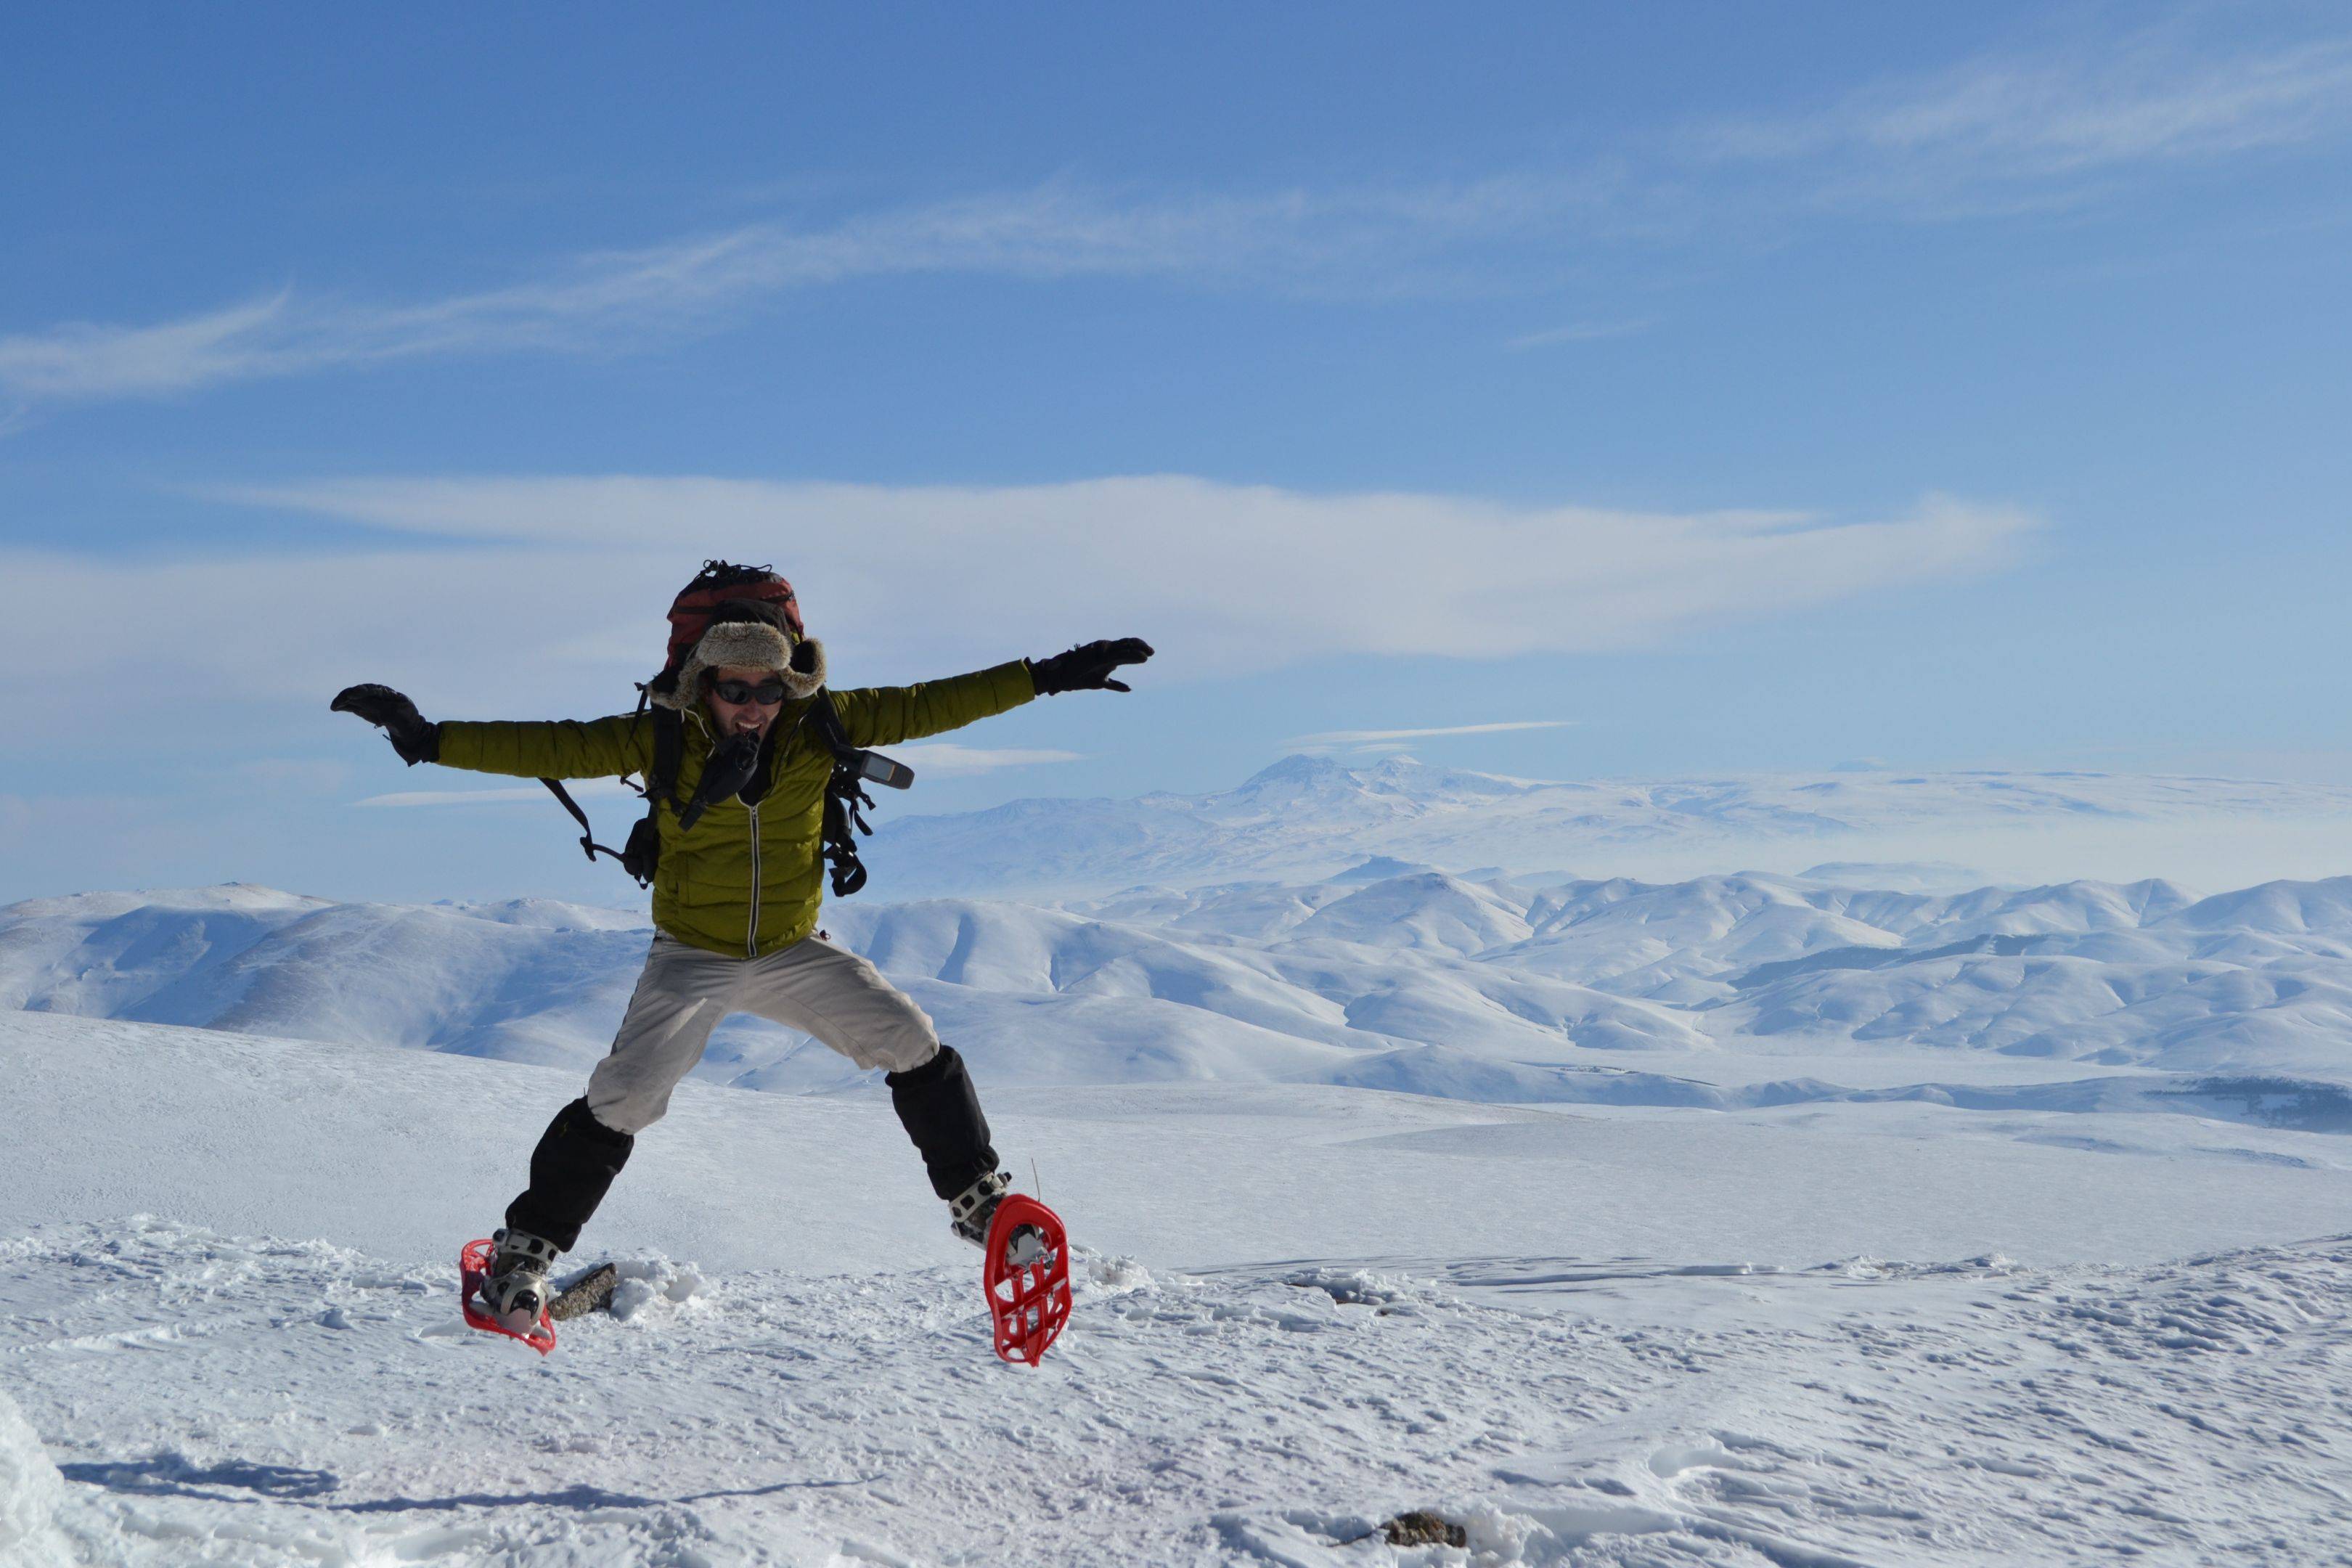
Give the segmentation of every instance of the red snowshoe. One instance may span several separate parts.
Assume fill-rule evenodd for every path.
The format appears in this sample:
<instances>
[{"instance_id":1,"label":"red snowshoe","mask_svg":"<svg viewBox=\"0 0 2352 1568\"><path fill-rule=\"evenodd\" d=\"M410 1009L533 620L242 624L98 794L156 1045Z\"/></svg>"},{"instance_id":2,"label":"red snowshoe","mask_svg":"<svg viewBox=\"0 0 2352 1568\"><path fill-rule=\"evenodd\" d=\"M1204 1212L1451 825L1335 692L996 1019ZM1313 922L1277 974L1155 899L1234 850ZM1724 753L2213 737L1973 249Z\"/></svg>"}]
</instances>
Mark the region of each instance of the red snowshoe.
<instances>
[{"instance_id":1,"label":"red snowshoe","mask_svg":"<svg viewBox=\"0 0 2352 1568\"><path fill-rule=\"evenodd\" d=\"M1006 1194L995 1206L985 1247L984 1282L993 1325L995 1352L1007 1363L1034 1366L1066 1325L1072 1309L1067 1243L1063 1221L1043 1203L1026 1194ZM1015 1233L1025 1226L1036 1232L1036 1244L1015 1250Z\"/></svg>"}]
</instances>

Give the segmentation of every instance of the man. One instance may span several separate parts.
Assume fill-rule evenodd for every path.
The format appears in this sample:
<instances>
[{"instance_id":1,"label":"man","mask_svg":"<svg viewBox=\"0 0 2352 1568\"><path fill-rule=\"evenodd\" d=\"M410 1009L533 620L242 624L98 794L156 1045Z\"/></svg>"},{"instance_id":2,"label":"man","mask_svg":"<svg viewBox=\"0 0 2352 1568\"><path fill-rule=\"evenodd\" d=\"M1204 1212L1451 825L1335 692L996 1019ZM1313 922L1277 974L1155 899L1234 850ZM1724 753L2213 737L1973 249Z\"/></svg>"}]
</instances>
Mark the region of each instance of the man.
<instances>
[{"instance_id":1,"label":"man","mask_svg":"<svg viewBox=\"0 0 2352 1568\"><path fill-rule=\"evenodd\" d=\"M508 1206L481 1300L490 1311L518 1330L536 1321L550 1295L546 1278L558 1255L570 1249L631 1152L635 1135L664 1115L674 1086L696 1065L713 1029L729 1013L750 1012L812 1035L864 1068L884 1068L893 1102L959 1235L983 1246L998 1200L1010 1187L961 1056L940 1041L930 1018L868 961L814 935L821 899L823 816L835 756L812 710L818 700L831 703L852 746L876 747L959 728L1043 695L1082 689L1129 690L1113 673L1153 653L1140 638L1096 641L1058 655L908 687L826 691L823 644L803 634L786 586L782 605L749 597L721 603L676 672L649 687L649 699L683 715L675 791L654 807L660 848L651 902L656 935L610 1053L593 1070L585 1094L559 1111L531 1153L529 1187ZM496 773L557 779L646 774L654 755L654 716L643 712L583 722L427 722L399 691L367 684L341 691L331 705L383 727L402 759Z\"/></svg>"}]
</instances>

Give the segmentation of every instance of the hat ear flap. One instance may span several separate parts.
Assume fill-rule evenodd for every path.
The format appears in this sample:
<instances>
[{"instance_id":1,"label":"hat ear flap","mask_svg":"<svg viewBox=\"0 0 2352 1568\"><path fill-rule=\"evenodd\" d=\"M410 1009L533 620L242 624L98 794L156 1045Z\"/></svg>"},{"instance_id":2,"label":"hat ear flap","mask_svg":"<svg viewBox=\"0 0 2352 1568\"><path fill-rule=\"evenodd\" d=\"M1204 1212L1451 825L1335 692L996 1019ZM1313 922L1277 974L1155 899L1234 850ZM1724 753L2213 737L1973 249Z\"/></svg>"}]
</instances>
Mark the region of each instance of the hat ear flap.
<instances>
[{"instance_id":1,"label":"hat ear flap","mask_svg":"<svg viewBox=\"0 0 2352 1568\"><path fill-rule=\"evenodd\" d=\"M820 639L805 637L796 641L792 650L788 667L780 672L788 694L795 699L810 697L825 685L827 676L826 662L824 647Z\"/></svg>"}]
</instances>

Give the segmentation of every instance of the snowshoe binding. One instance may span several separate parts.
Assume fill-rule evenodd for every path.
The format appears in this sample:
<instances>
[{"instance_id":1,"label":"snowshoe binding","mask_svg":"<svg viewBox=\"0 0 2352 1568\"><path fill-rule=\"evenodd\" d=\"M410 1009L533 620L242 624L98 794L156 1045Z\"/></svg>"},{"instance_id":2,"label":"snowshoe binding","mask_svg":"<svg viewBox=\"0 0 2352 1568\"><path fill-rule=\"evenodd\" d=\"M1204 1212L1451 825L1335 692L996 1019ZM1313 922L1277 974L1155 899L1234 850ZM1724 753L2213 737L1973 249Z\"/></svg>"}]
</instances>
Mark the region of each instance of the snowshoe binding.
<instances>
[{"instance_id":1,"label":"snowshoe binding","mask_svg":"<svg viewBox=\"0 0 2352 1568\"><path fill-rule=\"evenodd\" d=\"M994 1215L1010 1188L1010 1176L1004 1172L984 1175L950 1203L951 1229L961 1238L987 1250ZM1013 1267L1027 1267L1040 1260L1045 1250L1043 1234L1034 1225L1017 1226L1009 1239L1004 1262Z\"/></svg>"},{"instance_id":2,"label":"snowshoe binding","mask_svg":"<svg viewBox=\"0 0 2352 1568\"><path fill-rule=\"evenodd\" d=\"M1036 1198L1010 1192L1010 1177L1000 1172L983 1177L950 1202L951 1226L958 1235L982 1247L984 1255L983 1281L993 1326L993 1346L1001 1360L1034 1366L1067 1322L1072 1304L1066 1232L1060 1217Z\"/></svg>"},{"instance_id":3,"label":"snowshoe binding","mask_svg":"<svg viewBox=\"0 0 2352 1568\"><path fill-rule=\"evenodd\" d=\"M552 1243L523 1232L499 1228L490 1238L470 1241L461 1252L461 1309L469 1326L519 1339L544 1355L557 1342L547 1312L552 1297L547 1277L559 1254Z\"/></svg>"}]
</instances>

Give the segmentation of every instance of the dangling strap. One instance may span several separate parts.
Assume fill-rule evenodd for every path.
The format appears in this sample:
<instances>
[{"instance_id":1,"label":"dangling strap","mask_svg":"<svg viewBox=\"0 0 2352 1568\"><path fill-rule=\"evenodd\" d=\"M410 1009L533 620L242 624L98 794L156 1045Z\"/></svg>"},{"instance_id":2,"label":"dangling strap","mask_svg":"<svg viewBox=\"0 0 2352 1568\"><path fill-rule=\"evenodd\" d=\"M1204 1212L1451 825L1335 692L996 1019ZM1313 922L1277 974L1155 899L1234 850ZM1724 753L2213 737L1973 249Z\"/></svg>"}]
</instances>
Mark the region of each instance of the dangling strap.
<instances>
[{"instance_id":1,"label":"dangling strap","mask_svg":"<svg viewBox=\"0 0 2352 1568\"><path fill-rule=\"evenodd\" d=\"M861 813L861 806L869 807L874 804L845 764L836 764L824 815L823 851L827 859L832 888L835 897L847 897L860 890L869 879L850 829L870 836L873 831Z\"/></svg>"},{"instance_id":2,"label":"dangling strap","mask_svg":"<svg viewBox=\"0 0 2352 1568\"><path fill-rule=\"evenodd\" d=\"M835 898L851 896L865 887L869 876L860 858L856 833L872 834L860 808L873 805L872 797L866 792L857 763L865 753L852 744L828 691L820 687L805 714L835 758L824 801L821 851L828 865L830 883Z\"/></svg>"},{"instance_id":3,"label":"dangling strap","mask_svg":"<svg viewBox=\"0 0 2352 1568\"><path fill-rule=\"evenodd\" d=\"M581 826L583 832L580 841L586 858L592 862L599 852L620 861L624 858L620 853L593 841L592 825L584 812L557 779L542 777L540 781L551 791L555 797Z\"/></svg>"},{"instance_id":4,"label":"dangling strap","mask_svg":"<svg viewBox=\"0 0 2352 1568\"><path fill-rule=\"evenodd\" d=\"M648 803L648 819L656 813L659 801L673 795L682 751L682 719L676 710L665 706L652 708L653 742L651 764L646 772L645 794ZM629 868L627 856L593 841L591 820L559 780L543 777L540 780L583 828L580 843L585 858L592 862L599 852ZM644 714L648 710L648 687L641 684L637 713Z\"/></svg>"}]
</instances>

